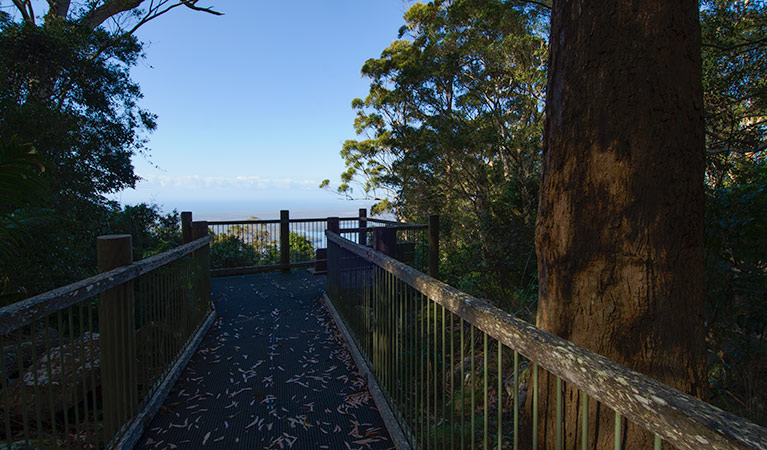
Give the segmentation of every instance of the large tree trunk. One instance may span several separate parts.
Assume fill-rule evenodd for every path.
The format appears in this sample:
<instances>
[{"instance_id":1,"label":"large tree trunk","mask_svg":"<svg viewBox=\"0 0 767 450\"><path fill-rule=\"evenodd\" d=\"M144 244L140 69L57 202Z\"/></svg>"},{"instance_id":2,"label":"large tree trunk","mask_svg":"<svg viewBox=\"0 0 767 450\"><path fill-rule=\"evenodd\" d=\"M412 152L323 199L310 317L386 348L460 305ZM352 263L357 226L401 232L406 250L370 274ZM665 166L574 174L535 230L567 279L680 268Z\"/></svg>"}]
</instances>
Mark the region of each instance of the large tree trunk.
<instances>
[{"instance_id":1,"label":"large tree trunk","mask_svg":"<svg viewBox=\"0 0 767 450\"><path fill-rule=\"evenodd\" d=\"M639 1L593 2L555 0L552 8L551 49L547 95L543 177L536 236L540 285L537 324L542 328L692 395L701 396L704 390L704 336L702 312L704 287L703 217L704 213L704 128L698 7L697 1L643 0ZM539 448L554 448L555 383L542 374L541 384ZM590 402L590 448L613 448L613 412ZM580 444L579 413L581 401L577 391L566 386L565 446L568 450ZM624 422L624 448L652 448L652 436Z\"/></svg>"}]
</instances>

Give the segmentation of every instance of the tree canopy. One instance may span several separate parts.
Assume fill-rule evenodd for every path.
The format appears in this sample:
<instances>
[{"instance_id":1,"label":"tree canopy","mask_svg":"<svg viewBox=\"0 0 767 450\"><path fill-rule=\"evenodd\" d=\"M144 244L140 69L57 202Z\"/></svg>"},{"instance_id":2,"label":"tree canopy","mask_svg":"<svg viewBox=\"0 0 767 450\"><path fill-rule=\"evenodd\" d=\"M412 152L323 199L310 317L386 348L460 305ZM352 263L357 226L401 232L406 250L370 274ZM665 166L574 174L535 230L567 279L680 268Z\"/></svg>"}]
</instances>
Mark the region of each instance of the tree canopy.
<instances>
[{"instance_id":1,"label":"tree canopy","mask_svg":"<svg viewBox=\"0 0 767 450\"><path fill-rule=\"evenodd\" d=\"M36 14L33 0L13 0L13 10L0 11L0 144L13 142L36 149L35 159L46 169L43 177L49 189L38 206L46 208L53 226L43 226L40 221L16 222L24 227L23 233L35 238L14 241L13 258L3 258L0 263L4 276L4 291L26 295L60 286L91 274L95 269L95 236L104 232L129 231L130 226L115 216L123 210L104 196L134 186L137 180L131 158L146 151L147 134L156 128L156 116L140 106L142 95L140 88L130 77L130 71L144 56L142 43L134 34L142 25L178 7L183 7L214 14L221 14L198 4L197 0L149 0L100 0L77 5L65 0L49 1L42 17ZM139 211L126 211L129 215L149 217ZM18 198L24 188L17 184L15 193ZM151 211L154 218L160 217L156 210Z\"/></svg>"},{"instance_id":2,"label":"tree canopy","mask_svg":"<svg viewBox=\"0 0 767 450\"><path fill-rule=\"evenodd\" d=\"M547 47L545 12L527 4L492 0L468 0L448 2L416 3L405 14L406 24L400 30L400 38L383 51L380 58L367 60L361 73L372 81L367 97L353 100L352 107L358 111L354 129L366 139L345 141L341 153L347 168L336 191L349 197L360 196L379 200L373 212L391 211L412 221L424 220L429 213L444 213L443 240L449 262L442 268L446 276L464 289L475 292L478 285L485 285L496 298L511 295L513 290L530 286L533 223L537 204ZM490 245L490 236L499 234L517 237Z\"/></svg>"}]
</instances>

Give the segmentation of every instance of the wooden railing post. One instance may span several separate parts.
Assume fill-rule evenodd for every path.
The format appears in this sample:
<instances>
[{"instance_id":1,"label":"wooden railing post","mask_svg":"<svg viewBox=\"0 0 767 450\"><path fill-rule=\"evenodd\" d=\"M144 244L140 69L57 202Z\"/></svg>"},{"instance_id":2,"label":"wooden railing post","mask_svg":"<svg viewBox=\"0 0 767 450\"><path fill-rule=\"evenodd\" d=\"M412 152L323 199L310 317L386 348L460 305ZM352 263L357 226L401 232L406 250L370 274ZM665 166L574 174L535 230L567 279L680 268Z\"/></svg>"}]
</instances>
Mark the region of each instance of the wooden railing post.
<instances>
[{"instance_id":1,"label":"wooden railing post","mask_svg":"<svg viewBox=\"0 0 767 450\"><path fill-rule=\"evenodd\" d=\"M429 275L434 278L438 278L439 272L439 215L431 214L428 220L428 233L429 231L428 240L429 264Z\"/></svg>"},{"instance_id":2,"label":"wooden railing post","mask_svg":"<svg viewBox=\"0 0 767 450\"><path fill-rule=\"evenodd\" d=\"M198 267L201 272L198 277L197 290L196 294L206 306L210 304L211 293L210 290L210 246L209 244L195 251L198 256ZM192 239L195 240L208 236L208 221L196 221L192 223Z\"/></svg>"},{"instance_id":3,"label":"wooden railing post","mask_svg":"<svg viewBox=\"0 0 767 450\"><path fill-rule=\"evenodd\" d=\"M289 225L289 210L280 210L280 263L282 266L281 272L286 273L290 272L289 264L290 262Z\"/></svg>"},{"instance_id":4,"label":"wooden railing post","mask_svg":"<svg viewBox=\"0 0 767 450\"><path fill-rule=\"evenodd\" d=\"M339 218L337 217L328 217L327 222L327 229L337 234L341 233L340 232L340 225Z\"/></svg>"},{"instance_id":5,"label":"wooden railing post","mask_svg":"<svg viewBox=\"0 0 767 450\"><path fill-rule=\"evenodd\" d=\"M327 277L328 294L338 299L338 287L339 265L340 262L338 246L327 239L327 259L326 263ZM340 235L340 221L338 217L327 217L327 230Z\"/></svg>"},{"instance_id":6,"label":"wooden railing post","mask_svg":"<svg viewBox=\"0 0 767 450\"><path fill-rule=\"evenodd\" d=\"M396 257L396 228L386 226L388 227L378 227L374 228L374 249L387 255L392 257Z\"/></svg>"},{"instance_id":7,"label":"wooden railing post","mask_svg":"<svg viewBox=\"0 0 767 450\"><path fill-rule=\"evenodd\" d=\"M102 373L102 387L104 411L104 442L109 442L119 430L121 425L128 422L136 413L138 401L136 364L136 341L134 291L133 281L129 281L106 291L100 294L98 311L100 338L100 361ZM97 237L97 263L99 272L103 272L132 263L132 240L130 235L106 235Z\"/></svg>"},{"instance_id":8,"label":"wooden railing post","mask_svg":"<svg viewBox=\"0 0 767 450\"><path fill-rule=\"evenodd\" d=\"M182 241L183 243L187 243L193 241L192 234L192 212L186 211L181 213L181 219Z\"/></svg>"},{"instance_id":9,"label":"wooden railing post","mask_svg":"<svg viewBox=\"0 0 767 450\"><path fill-rule=\"evenodd\" d=\"M359 217L360 219L358 223L358 228L367 228L367 221L362 219L367 217L367 212L366 208L359 208ZM363 246L367 244L367 231L359 231L358 243Z\"/></svg>"}]
</instances>

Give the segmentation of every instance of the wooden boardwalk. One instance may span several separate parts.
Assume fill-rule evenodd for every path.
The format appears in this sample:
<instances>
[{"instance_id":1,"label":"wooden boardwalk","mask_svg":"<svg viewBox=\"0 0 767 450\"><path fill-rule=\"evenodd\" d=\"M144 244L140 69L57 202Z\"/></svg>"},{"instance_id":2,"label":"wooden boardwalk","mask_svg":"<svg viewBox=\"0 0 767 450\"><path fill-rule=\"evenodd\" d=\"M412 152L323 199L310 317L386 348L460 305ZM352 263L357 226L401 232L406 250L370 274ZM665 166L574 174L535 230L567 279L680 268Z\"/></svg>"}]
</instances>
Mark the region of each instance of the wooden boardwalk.
<instances>
[{"instance_id":1,"label":"wooden boardwalk","mask_svg":"<svg viewBox=\"0 0 767 450\"><path fill-rule=\"evenodd\" d=\"M394 447L372 400L365 381L360 375L339 332L320 298L326 284L325 276L312 276L303 270L288 274L273 273L213 279L211 288L219 317L135 448L182 449L186 448L253 449L291 448L296 449L386 449Z\"/></svg>"}]
</instances>

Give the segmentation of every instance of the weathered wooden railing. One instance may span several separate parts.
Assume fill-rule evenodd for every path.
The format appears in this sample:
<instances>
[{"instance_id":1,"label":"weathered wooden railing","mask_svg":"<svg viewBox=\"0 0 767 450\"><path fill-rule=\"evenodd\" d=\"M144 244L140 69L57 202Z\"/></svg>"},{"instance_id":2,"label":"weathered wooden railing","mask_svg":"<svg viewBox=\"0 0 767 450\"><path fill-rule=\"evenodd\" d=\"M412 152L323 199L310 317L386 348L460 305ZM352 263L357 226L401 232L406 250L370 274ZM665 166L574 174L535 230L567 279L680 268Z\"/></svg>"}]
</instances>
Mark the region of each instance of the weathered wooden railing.
<instances>
[{"instance_id":1,"label":"weathered wooden railing","mask_svg":"<svg viewBox=\"0 0 767 450\"><path fill-rule=\"evenodd\" d=\"M203 334L214 318L210 303L209 240L206 227L196 222L193 227L185 227L185 238L190 241L173 250L132 263L130 235L102 236L97 239L99 275L28 299L0 309L0 372L2 379L0 398L0 441L4 442L3 448L131 448L156 410Z\"/></svg>"},{"instance_id":2,"label":"weathered wooden railing","mask_svg":"<svg viewBox=\"0 0 767 450\"><path fill-rule=\"evenodd\" d=\"M281 210L279 219L263 220L259 219L247 220L207 221L211 238L212 252L212 276L229 276L280 270L287 271L291 269L324 265L327 244L325 234L328 218L290 218L289 210ZM365 245L373 246L375 242L396 246L399 258L421 269L429 266L429 242L425 235L430 228L438 234L437 220L430 224L408 224L376 218L367 217L366 209L360 209L358 217L344 217L336 218L342 233L355 236L355 240ZM379 227L389 230L376 235L373 231ZM435 255L438 244L434 240L432 247Z\"/></svg>"},{"instance_id":3,"label":"weathered wooden railing","mask_svg":"<svg viewBox=\"0 0 767 450\"><path fill-rule=\"evenodd\" d=\"M539 384L546 372L556 378L556 410L552 435L546 435L557 448L623 448L627 420L654 434L654 448L711 449L767 449L767 430L734 416L553 335L417 271L391 257L328 231L328 296L373 373L411 448L538 448L545 414L539 404ZM594 415L595 410L614 415L614 432L598 443ZM530 441L520 442L521 409L526 408L526 394L530 391ZM578 390L578 395L569 401L562 396L564 383ZM563 419L563 411L577 409L581 422Z\"/></svg>"}]
</instances>

